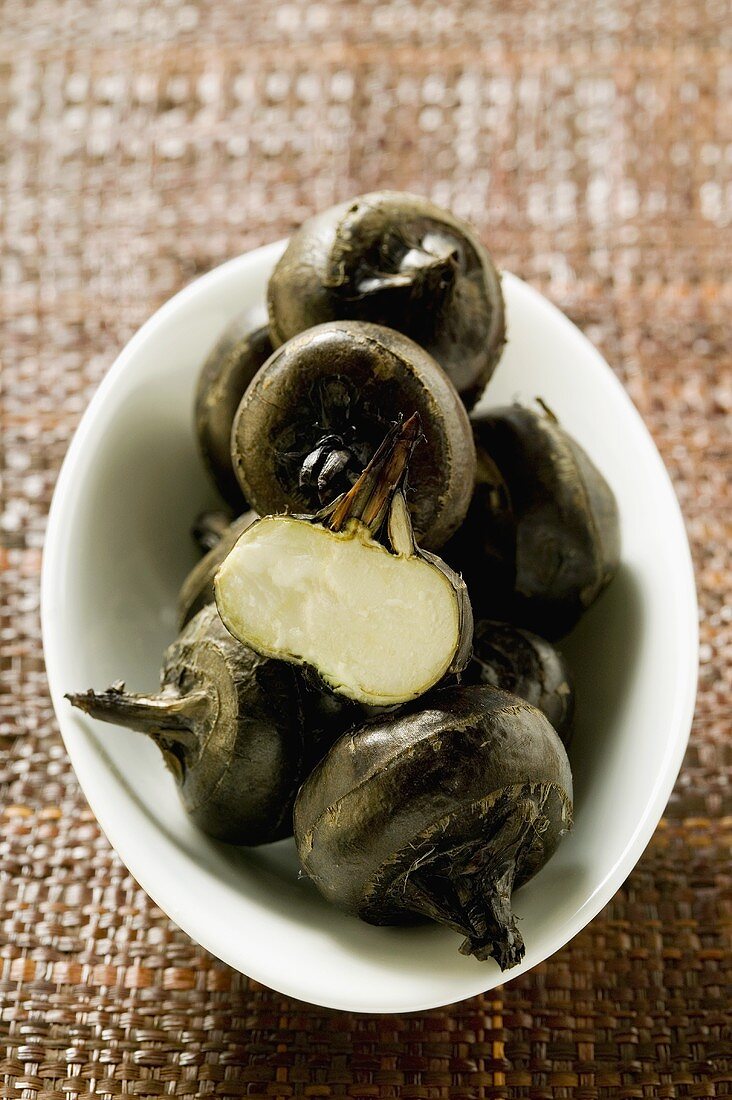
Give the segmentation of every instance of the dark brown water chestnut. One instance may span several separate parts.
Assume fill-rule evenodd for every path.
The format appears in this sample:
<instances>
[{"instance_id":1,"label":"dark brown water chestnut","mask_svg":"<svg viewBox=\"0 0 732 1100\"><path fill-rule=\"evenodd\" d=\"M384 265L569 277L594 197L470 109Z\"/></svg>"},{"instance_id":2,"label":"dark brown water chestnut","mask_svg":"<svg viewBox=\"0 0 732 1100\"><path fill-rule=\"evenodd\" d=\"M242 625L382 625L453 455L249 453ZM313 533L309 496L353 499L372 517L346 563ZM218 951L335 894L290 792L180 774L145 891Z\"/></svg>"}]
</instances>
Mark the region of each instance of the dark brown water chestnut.
<instances>
[{"instance_id":1,"label":"dark brown water chestnut","mask_svg":"<svg viewBox=\"0 0 732 1100\"><path fill-rule=\"evenodd\" d=\"M364 195L312 217L295 232L271 277L268 289L270 332L276 345L315 325L334 320L358 319L400 330L428 350L446 372L469 407L475 401L492 374L505 344L505 315L499 275L490 256L468 225L423 197L399 192L382 191Z\"/></svg>"},{"instance_id":2,"label":"dark brown water chestnut","mask_svg":"<svg viewBox=\"0 0 732 1100\"><path fill-rule=\"evenodd\" d=\"M438 548L460 524L469 504L475 476L475 450L467 414L452 384L430 355L401 333L354 320L319 326L297 336L278 349L257 374L243 397L235 418L232 440L234 466L244 494L261 516L288 511L314 513L352 486L390 427L397 419L419 413L422 435L411 462L408 498L418 543L430 549Z\"/></svg>"},{"instance_id":3,"label":"dark brown water chestnut","mask_svg":"<svg viewBox=\"0 0 732 1100\"><path fill-rule=\"evenodd\" d=\"M292 834L292 806L297 789L304 778L307 756L300 686L296 670L290 665L265 658L237 642L224 627L213 605L200 611L165 653L159 694L129 694L120 683L101 693L91 691L67 696L72 704L94 718L145 733L157 744L175 779L185 809L196 824L210 836L238 845L260 845Z\"/></svg>"},{"instance_id":4,"label":"dark brown water chestnut","mask_svg":"<svg viewBox=\"0 0 732 1100\"><path fill-rule=\"evenodd\" d=\"M236 510L244 511L245 503L232 466L230 441L233 419L242 396L259 368L272 352L265 310L261 308L246 311L235 318L225 330L208 356L200 373L195 400L195 422L200 451L211 478L224 499Z\"/></svg>"},{"instance_id":5,"label":"dark brown water chestnut","mask_svg":"<svg viewBox=\"0 0 732 1100\"><path fill-rule=\"evenodd\" d=\"M545 715L566 745L574 709L574 692L568 667L561 653L546 640L529 631L504 623L481 619L475 624L472 657L461 679L464 684L485 684L513 693L533 705Z\"/></svg>"},{"instance_id":6,"label":"dark brown water chestnut","mask_svg":"<svg viewBox=\"0 0 732 1100\"><path fill-rule=\"evenodd\" d=\"M476 613L489 618L509 620L551 639L567 634L614 576L620 557L619 515L613 492L590 458L544 405L536 410L517 404L475 413L471 418L476 442L478 466L475 491L465 523L444 552L445 559L464 574Z\"/></svg>"},{"instance_id":7,"label":"dark brown water chestnut","mask_svg":"<svg viewBox=\"0 0 732 1100\"><path fill-rule=\"evenodd\" d=\"M511 907L511 894L545 865L572 822L572 781L565 749L545 715L515 696L487 686L445 687L390 714L368 722L340 738L306 781L298 794L294 816L295 839L303 869L328 901L372 924L401 924L421 914L448 926L465 937L460 950L483 960L492 955L504 971L522 961L525 947Z\"/></svg>"}]
</instances>

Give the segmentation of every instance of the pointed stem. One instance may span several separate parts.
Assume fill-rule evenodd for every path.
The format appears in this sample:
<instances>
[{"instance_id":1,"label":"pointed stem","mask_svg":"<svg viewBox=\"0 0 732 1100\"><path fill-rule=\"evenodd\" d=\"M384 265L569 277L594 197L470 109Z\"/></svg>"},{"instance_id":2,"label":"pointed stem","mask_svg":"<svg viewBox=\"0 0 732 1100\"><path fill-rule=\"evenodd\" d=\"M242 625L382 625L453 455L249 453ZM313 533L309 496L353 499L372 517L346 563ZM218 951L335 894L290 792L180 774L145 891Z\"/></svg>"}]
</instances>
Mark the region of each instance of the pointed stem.
<instances>
[{"instance_id":1,"label":"pointed stem","mask_svg":"<svg viewBox=\"0 0 732 1100\"><path fill-rule=\"evenodd\" d=\"M414 245L407 248L402 257L398 271L367 270L356 283L357 295L361 298L391 290L408 289L419 298L424 296L425 291L432 293L446 289L453 282L457 261L455 249L451 248L436 252L425 248L420 245Z\"/></svg>"},{"instance_id":2,"label":"pointed stem","mask_svg":"<svg viewBox=\"0 0 732 1100\"><path fill-rule=\"evenodd\" d=\"M384 520L395 492L400 488L406 476L408 464L419 437L420 421L418 413L414 413L407 421L391 429L356 482L349 491L336 501L330 516L324 520L325 525L338 532L352 519L359 519L372 534L376 534Z\"/></svg>"},{"instance_id":3,"label":"pointed stem","mask_svg":"<svg viewBox=\"0 0 732 1100\"><path fill-rule=\"evenodd\" d=\"M98 693L91 690L86 692L66 695L71 704L95 719L129 728L187 749L194 749L198 742L194 729L202 720L211 703L208 693L202 690L195 691L185 694L164 691L156 695L133 694L126 692L115 684L104 692Z\"/></svg>"}]
</instances>

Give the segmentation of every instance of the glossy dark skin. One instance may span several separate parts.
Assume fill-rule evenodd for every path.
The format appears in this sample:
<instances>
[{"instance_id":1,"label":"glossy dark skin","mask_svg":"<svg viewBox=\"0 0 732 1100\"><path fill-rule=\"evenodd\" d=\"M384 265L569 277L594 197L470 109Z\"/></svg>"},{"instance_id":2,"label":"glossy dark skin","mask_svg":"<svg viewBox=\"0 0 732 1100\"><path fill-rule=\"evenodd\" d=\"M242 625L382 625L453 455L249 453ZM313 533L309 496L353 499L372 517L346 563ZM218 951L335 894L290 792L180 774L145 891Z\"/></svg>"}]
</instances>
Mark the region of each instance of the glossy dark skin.
<instances>
[{"instance_id":1,"label":"glossy dark skin","mask_svg":"<svg viewBox=\"0 0 732 1100\"><path fill-rule=\"evenodd\" d=\"M552 640L569 632L614 576L620 558L620 533L617 506L611 489L583 449L570 437L550 412L515 405L474 414L471 418L476 443L478 473L474 496L464 525L444 551L445 559L465 576L473 605L479 615L514 622Z\"/></svg>"},{"instance_id":2,"label":"glossy dark skin","mask_svg":"<svg viewBox=\"0 0 732 1100\"><path fill-rule=\"evenodd\" d=\"M505 970L520 962L525 948L509 902L512 890L528 880L547 862L571 824L572 780L564 747L543 714L516 697L486 686L443 688L389 715L378 718L341 737L303 785L294 808L295 837L302 866L326 899L371 923L392 925L425 915L463 934L462 952L483 959L493 956Z\"/></svg>"},{"instance_id":3,"label":"glossy dark skin","mask_svg":"<svg viewBox=\"0 0 732 1100\"><path fill-rule=\"evenodd\" d=\"M67 696L72 704L97 719L144 732L158 745L177 783L183 805L194 822L210 836L233 844L254 846L290 835L293 800L304 775L306 751L302 704L297 674L289 665L263 658L235 641L225 629L213 606L200 611L165 653L160 694L153 696L128 694L120 684L100 693L89 692Z\"/></svg>"},{"instance_id":4,"label":"glossy dark skin","mask_svg":"<svg viewBox=\"0 0 732 1100\"><path fill-rule=\"evenodd\" d=\"M544 639L533 633L509 624L480 619L475 625L472 658L462 677L463 684L485 684L517 695L541 711L548 719L566 746L568 742L574 707L574 694L571 677L565 661L557 649Z\"/></svg>"},{"instance_id":5,"label":"glossy dark skin","mask_svg":"<svg viewBox=\"0 0 732 1100\"><path fill-rule=\"evenodd\" d=\"M463 519L470 499L475 473L475 453L469 421L457 393L441 369L427 353L399 332L358 322L325 324L295 337L273 354L249 387L236 414L232 439L234 464L243 492L261 516L285 511L312 514L351 486L395 421L419 413L422 433L411 463L408 497L418 543L429 549L439 548Z\"/></svg>"},{"instance_id":6,"label":"glossy dark skin","mask_svg":"<svg viewBox=\"0 0 732 1100\"><path fill-rule=\"evenodd\" d=\"M216 487L230 506L239 512L243 511L246 504L232 466L230 443L232 423L241 398L259 368L267 359L273 350L264 312L250 310L235 318L224 332L210 353L200 373L195 400L195 421L200 450L206 467Z\"/></svg>"},{"instance_id":7,"label":"glossy dark skin","mask_svg":"<svg viewBox=\"0 0 732 1100\"><path fill-rule=\"evenodd\" d=\"M255 512L248 511L234 521L220 532L214 545L191 570L182 584L178 598L178 625L180 630L204 607L214 602L214 580L217 570L236 542L238 538L258 517Z\"/></svg>"},{"instance_id":8,"label":"glossy dark skin","mask_svg":"<svg viewBox=\"0 0 732 1100\"><path fill-rule=\"evenodd\" d=\"M333 320L357 319L376 323L402 331L424 347L441 364L469 408L481 393L496 366L505 342L505 317L500 278L488 252L466 224L423 197L399 192L384 191L367 194L332 208L308 220L292 237L269 282L268 297L271 336L276 345L314 325Z\"/></svg>"}]
</instances>

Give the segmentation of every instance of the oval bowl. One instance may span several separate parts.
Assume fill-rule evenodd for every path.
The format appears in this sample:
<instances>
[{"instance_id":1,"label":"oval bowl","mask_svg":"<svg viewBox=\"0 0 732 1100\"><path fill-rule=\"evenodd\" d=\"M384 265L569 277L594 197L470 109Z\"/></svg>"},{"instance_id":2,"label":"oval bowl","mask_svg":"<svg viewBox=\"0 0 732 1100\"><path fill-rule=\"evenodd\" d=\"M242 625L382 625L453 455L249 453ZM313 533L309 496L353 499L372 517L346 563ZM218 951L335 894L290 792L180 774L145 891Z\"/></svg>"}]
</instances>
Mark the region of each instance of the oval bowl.
<instances>
[{"instance_id":1,"label":"oval bowl","mask_svg":"<svg viewBox=\"0 0 732 1100\"><path fill-rule=\"evenodd\" d=\"M149 896L193 939L239 971L285 994L330 1008L370 1012L424 1010L472 996L531 969L576 935L612 897L641 855L663 813L687 743L696 689L697 611L690 555L680 511L659 454L623 387L594 347L557 309L517 277L504 275L510 340L488 392L489 405L542 396L605 474L619 500L623 547L620 573L564 645L577 680L578 708L570 755L575 779L575 827L548 865L514 897L527 948L523 964L502 976L498 966L458 955L458 936L435 926L395 929L370 927L327 906L309 883L299 878L291 840L255 850L234 849L210 840L189 824L156 748L138 734L95 722L72 710L62 693L125 679L133 690L155 689L161 653L174 635L176 590L196 556L188 531L196 513L217 503L198 458L193 430L193 397L197 373L214 340L237 311L262 301L269 273L285 245L277 243L238 257L194 282L165 304L133 337L102 382L78 428L58 479L47 530L42 579L42 625L48 676L61 731L82 788L109 841Z\"/></svg>"}]
</instances>

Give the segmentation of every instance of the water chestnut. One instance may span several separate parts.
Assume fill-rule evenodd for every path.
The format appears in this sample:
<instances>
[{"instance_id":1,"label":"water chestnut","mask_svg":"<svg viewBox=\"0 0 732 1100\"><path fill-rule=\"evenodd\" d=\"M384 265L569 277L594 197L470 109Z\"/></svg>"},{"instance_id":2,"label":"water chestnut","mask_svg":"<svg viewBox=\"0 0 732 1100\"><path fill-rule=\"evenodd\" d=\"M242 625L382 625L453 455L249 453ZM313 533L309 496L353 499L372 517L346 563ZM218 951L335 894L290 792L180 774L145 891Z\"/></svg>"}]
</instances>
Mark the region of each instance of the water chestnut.
<instances>
[{"instance_id":1,"label":"water chestnut","mask_svg":"<svg viewBox=\"0 0 732 1100\"><path fill-rule=\"evenodd\" d=\"M511 905L512 893L545 865L572 822L572 780L565 749L545 715L517 697L485 685L443 688L392 713L366 723L340 738L302 786L294 810L295 838L302 867L326 899L371 924L400 924L422 915L445 925L464 936L460 951L482 960L492 956L505 971L521 961L525 948Z\"/></svg>"},{"instance_id":2,"label":"water chestnut","mask_svg":"<svg viewBox=\"0 0 732 1100\"><path fill-rule=\"evenodd\" d=\"M512 693L532 704L546 716L566 746L574 709L574 693L571 676L563 656L552 644L535 634L507 623L480 620L475 624L472 657L462 676L462 682L468 684L486 684Z\"/></svg>"},{"instance_id":3,"label":"water chestnut","mask_svg":"<svg viewBox=\"0 0 732 1100\"><path fill-rule=\"evenodd\" d=\"M159 694L129 694L120 683L100 693L92 691L67 695L72 704L94 718L145 733L156 743L176 781L183 805L194 822L210 836L238 845L260 845L292 834L292 803L304 775L306 749L300 686L293 666L269 659L236 642L223 625L213 605L200 610L165 653Z\"/></svg>"},{"instance_id":4,"label":"water chestnut","mask_svg":"<svg viewBox=\"0 0 732 1100\"><path fill-rule=\"evenodd\" d=\"M468 225L426 199L409 193L378 191L344 202L309 219L293 234L267 285L270 331L276 345L309 328L327 321L354 319L377 323L403 332L425 348L444 369L468 406L472 404L485 386L498 362L505 340L505 314L500 277L489 254Z\"/></svg>"}]
</instances>

